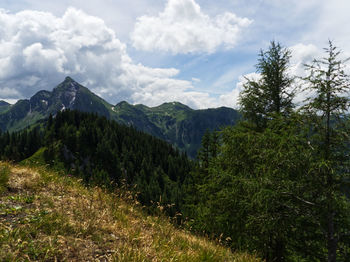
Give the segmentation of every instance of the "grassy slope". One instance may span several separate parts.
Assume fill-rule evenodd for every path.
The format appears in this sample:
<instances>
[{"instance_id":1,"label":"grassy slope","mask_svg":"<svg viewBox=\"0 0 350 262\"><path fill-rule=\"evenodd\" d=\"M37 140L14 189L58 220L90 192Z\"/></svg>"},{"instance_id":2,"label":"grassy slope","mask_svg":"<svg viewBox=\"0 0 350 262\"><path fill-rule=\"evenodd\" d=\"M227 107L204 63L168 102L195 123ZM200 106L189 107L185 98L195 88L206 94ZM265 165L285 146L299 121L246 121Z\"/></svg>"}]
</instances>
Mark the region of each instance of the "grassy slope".
<instances>
[{"instance_id":1,"label":"grassy slope","mask_svg":"<svg viewBox=\"0 0 350 262\"><path fill-rule=\"evenodd\" d=\"M143 261L260 261L252 256L244 254L232 253L227 249L205 238L192 235L186 231L177 229L165 218L146 215L138 204L131 200L127 192L107 193L99 188L88 189L83 186L78 179L65 175L59 174L40 168L30 168L26 166L15 166L0 162L0 172L7 165L9 172L9 179L7 183L7 191L0 192L0 261Z\"/></svg>"}]
</instances>

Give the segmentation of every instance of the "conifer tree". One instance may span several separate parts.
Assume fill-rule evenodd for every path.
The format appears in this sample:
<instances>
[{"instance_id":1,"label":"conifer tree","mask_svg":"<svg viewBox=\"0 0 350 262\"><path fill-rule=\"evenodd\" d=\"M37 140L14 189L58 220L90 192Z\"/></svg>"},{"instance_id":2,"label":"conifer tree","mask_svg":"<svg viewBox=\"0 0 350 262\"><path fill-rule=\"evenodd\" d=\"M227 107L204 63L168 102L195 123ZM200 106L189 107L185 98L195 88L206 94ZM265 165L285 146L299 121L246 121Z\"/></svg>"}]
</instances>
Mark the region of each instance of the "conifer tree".
<instances>
[{"instance_id":1,"label":"conifer tree","mask_svg":"<svg viewBox=\"0 0 350 262\"><path fill-rule=\"evenodd\" d=\"M260 79L258 80L247 79L247 83L244 85L244 89L240 95L239 102L241 111L246 120L253 122L258 128L262 128L266 127L266 121L275 114L282 115L288 115L293 107L293 103L292 101L294 94L291 89L293 78L288 75L288 69L291 52L287 49L282 47L280 43L272 41L268 50L266 51L261 50L259 56L258 63L256 66L257 71L260 75Z\"/></svg>"},{"instance_id":2,"label":"conifer tree","mask_svg":"<svg viewBox=\"0 0 350 262\"><path fill-rule=\"evenodd\" d=\"M207 129L202 138L201 145L201 147L198 152L198 160L199 160L201 165L204 170L208 170L207 169L209 165L210 153L211 135L210 131L208 130Z\"/></svg>"},{"instance_id":3,"label":"conifer tree","mask_svg":"<svg viewBox=\"0 0 350 262\"><path fill-rule=\"evenodd\" d=\"M305 66L309 74L305 79L308 87L313 91L312 96L307 99L303 110L307 118L311 133L310 141L311 145L314 149L313 161L315 166L313 170L314 178L312 182L312 186L317 188L318 193L313 199L316 208L315 212L318 216L322 230L325 234L327 246L329 262L335 262L340 255L340 245L350 247L350 242L348 238L346 243L344 242L349 235L350 230L349 219L347 218L349 210L349 200L345 198L342 188L346 180L350 178L349 172L350 168L349 153L350 138L349 137L349 122L347 114L349 113L349 101L350 81L349 77L345 72L345 61L339 58L341 52L329 40L329 46L325 50L327 56L323 58L314 60L312 64Z\"/></svg>"}]
</instances>

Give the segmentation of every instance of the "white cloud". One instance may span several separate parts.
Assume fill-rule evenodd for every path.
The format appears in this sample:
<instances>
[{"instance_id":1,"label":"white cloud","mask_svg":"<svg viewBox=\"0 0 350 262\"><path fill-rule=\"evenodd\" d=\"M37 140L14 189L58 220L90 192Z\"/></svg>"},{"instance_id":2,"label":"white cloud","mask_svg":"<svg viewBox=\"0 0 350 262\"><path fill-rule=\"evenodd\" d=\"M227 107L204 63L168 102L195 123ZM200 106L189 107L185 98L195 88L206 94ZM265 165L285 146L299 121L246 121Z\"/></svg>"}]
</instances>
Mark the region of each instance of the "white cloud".
<instances>
[{"instance_id":1,"label":"white cloud","mask_svg":"<svg viewBox=\"0 0 350 262\"><path fill-rule=\"evenodd\" d=\"M343 49L350 51L350 36L349 19L350 1L346 0L334 0L330 1L322 0L320 5L319 0L314 4L314 8L318 7L318 17L314 20L312 30L305 32L303 41L313 42L315 44L323 48L327 43L328 38L336 42L334 43Z\"/></svg>"},{"instance_id":2,"label":"white cloud","mask_svg":"<svg viewBox=\"0 0 350 262\"><path fill-rule=\"evenodd\" d=\"M203 13L199 5L193 0L168 0L164 11L155 16L141 16L138 19L131 37L135 48L148 51L156 50L167 51L174 53L202 53L200 52L212 53L221 46L228 48L233 48L239 39L242 29L250 25L253 21L246 18L237 17L234 13L226 12L213 18Z\"/></svg>"},{"instance_id":3,"label":"white cloud","mask_svg":"<svg viewBox=\"0 0 350 262\"><path fill-rule=\"evenodd\" d=\"M306 64L310 64L315 58L319 58L323 56L322 51L321 49L316 46L312 44L305 44L299 43L295 45L290 47L289 50L290 50L292 55L290 63L290 73L291 75L295 75L301 77L305 76L305 69L304 65Z\"/></svg>"},{"instance_id":4,"label":"white cloud","mask_svg":"<svg viewBox=\"0 0 350 262\"><path fill-rule=\"evenodd\" d=\"M134 103L142 103L152 106L158 105L164 102L176 100L196 108L204 108L213 105L216 101L207 94L195 91L191 81L180 80L175 77L180 73L176 68L152 68L134 63L127 53L125 44L120 41L113 30L106 26L103 20L86 14L80 10L69 7L61 18L46 12L30 11L24 11L13 14L0 9L0 72L0 99L17 99L30 97L36 92L42 89L50 90L60 82L68 75L80 82L110 102L114 103L124 100Z\"/></svg>"},{"instance_id":5,"label":"white cloud","mask_svg":"<svg viewBox=\"0 0 350 262\"><path fill-rule=\"evenodd\" d=\"M4 99L2 100L12 105L16 103L18 100L16 99Z\"/></svg>"},{"instance_id":6,"label":"white cloud","mask_svg":"<svg viewBox=\"0 0 350 262\"><path fill-rule=\"evenodd\" d=\"M298 106L302 105L306 98L310 96L310 92L305 89L305 82L301 79L307 76L307 72L305 69L305 64L311 64L314 59L318 59L324 56L323 55L322 50L316 46L312 44L307 44L299 43L289 48L292 55L290 63L289 75L298 77L295 79L293 88L297 88L296 96L294 98L294 103Z\"/></svg>"},{"instance_id":7,"label":"white cloud","mask_svg":"<svg viewBox=\"0 0 350 262\"><path fill-rule=\"evenodd\" d=\"M226 94L221 95L219 98L220 104L223 106L231 107L237 109L238 109L238 105L239 95L242 90L244 85L247 81L247 79L256 81L260 79L260 74L256 73L250 73L243 76L240 76L235 88L230 92Z\"/></svg>"},{"instance_id":8,"label":"white cloud","mask_svg":"<svg viewBox=\"0 0 350 262\"><path fill-rule=\"evenodd\" d=\"M4 97L9 98L18 96L20 94L14 89L12 89L8 87L3 87L5 88L1 88L0 91L0 97Z\"/></svg>"}]
</instances>

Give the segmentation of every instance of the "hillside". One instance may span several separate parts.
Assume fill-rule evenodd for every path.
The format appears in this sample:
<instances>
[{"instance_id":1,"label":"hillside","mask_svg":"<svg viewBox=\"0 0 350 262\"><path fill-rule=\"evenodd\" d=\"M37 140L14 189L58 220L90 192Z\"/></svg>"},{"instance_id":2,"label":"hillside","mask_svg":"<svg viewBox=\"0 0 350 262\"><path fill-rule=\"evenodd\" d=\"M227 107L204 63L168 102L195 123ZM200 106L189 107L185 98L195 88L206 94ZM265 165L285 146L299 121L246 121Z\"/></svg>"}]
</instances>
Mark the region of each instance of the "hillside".
<instances>
[{"instance_id":1,"label":"hillside","mask_svg":"<svg viewBox=\"0 0 350 262\"><path fill-rule=\"evenodd\" d=\"M127 191L119 190L108 193L99 187L87 188L82 185L79 180L67 174L49 171L39 167L31 168L27 166L13 166L0 161L0 218L0 261L7 261L152 261L260 261L250 255L235 253L205 238L192 235L187 231L175 228L169 221L162 216L148 216L137 202L133 201L131 196Z\"/></svg>"},{"instance_id":2,"label":"hillside","mask_svg":"<svg viewBox=\"0 0 350 262\"><path fill-rule=\"evenodd\" d=\"M180 149L186 151L188 155L194 158L200 145L201 139L206 130L215 130L225 126L234 125L239 117L238 112L230 108L221 107L216 109L198 110L194 110L178 102L166 103L156 107L149 107L142 105L131 105L124 101L113 106L93 93L88 89L75 81L72 78L68 77L50 92L44 90L37 93L29 99L20 100L15 104L11 106L5 102L0 102L0 129L3 131L15 131L20 130L39 121L49 117L50 114L54 115L59 111L66 109L78 110L84 112L93 112L111 119L115 120L119 123L133 126L139 130L148 133L164 140L176 146Z\"/></svg>"},{"instance_id":3,"label":"hillside","mask_svg":"<svg viewBox=\"0 0 350 262\"><path fill-rule=\"evenodd\" d=\"M138 199L143 205L152 206L158 201L170 206L166 210L169 215L174 215L181 210L184 200L184 187L189 179L193 164L186 156L164 141L125 125L121 125L114 121L95 114L66 110L58 113L55 118L50 117L45 128L26 130L10 134L6 133L0 135L0 159L19 162L30 157L38 159L43 163L59 167L69 173L82 179L87 184L96 184L108 186L124 184L140 192Z\"/></svg>"}]
</instances>

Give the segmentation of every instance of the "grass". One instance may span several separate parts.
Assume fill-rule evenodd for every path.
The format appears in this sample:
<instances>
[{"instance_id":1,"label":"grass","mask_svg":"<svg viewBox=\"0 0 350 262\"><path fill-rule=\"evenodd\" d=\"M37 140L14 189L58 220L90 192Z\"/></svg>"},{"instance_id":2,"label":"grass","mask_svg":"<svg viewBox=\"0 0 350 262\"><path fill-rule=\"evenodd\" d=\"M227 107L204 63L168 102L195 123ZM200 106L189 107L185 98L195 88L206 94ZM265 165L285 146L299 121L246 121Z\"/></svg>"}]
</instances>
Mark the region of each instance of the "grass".
<instances>
[{"instance_id":1,"label":"grass","mask_svg":"<svg viewBox=\"0 0 350 262\"><path fill-rule=\"evenodd\" d=\"M0 194L6 190L9 178L10 170L9 166L10 165L4 164L0 166Z\"/></svg>"},{"instance_id":2,"label":"grass","mask_svg":"<svg viewBox=\"0 0 350 262\"><path fill-rule=\"evenodd\" d=\"M65 175L61 175L43 168L31 168L27 166L15 166L0 162L0 169L8 174L5 190L0 195L0 261L195 261L260 261L253 256L242 253L233 253L228 249L203 237L198 237L184 230L177 229L164 217L149 216L124 191L107 192L99 187L91 188L84 187L78 179Z\"/></svg>"}]
</instances>

